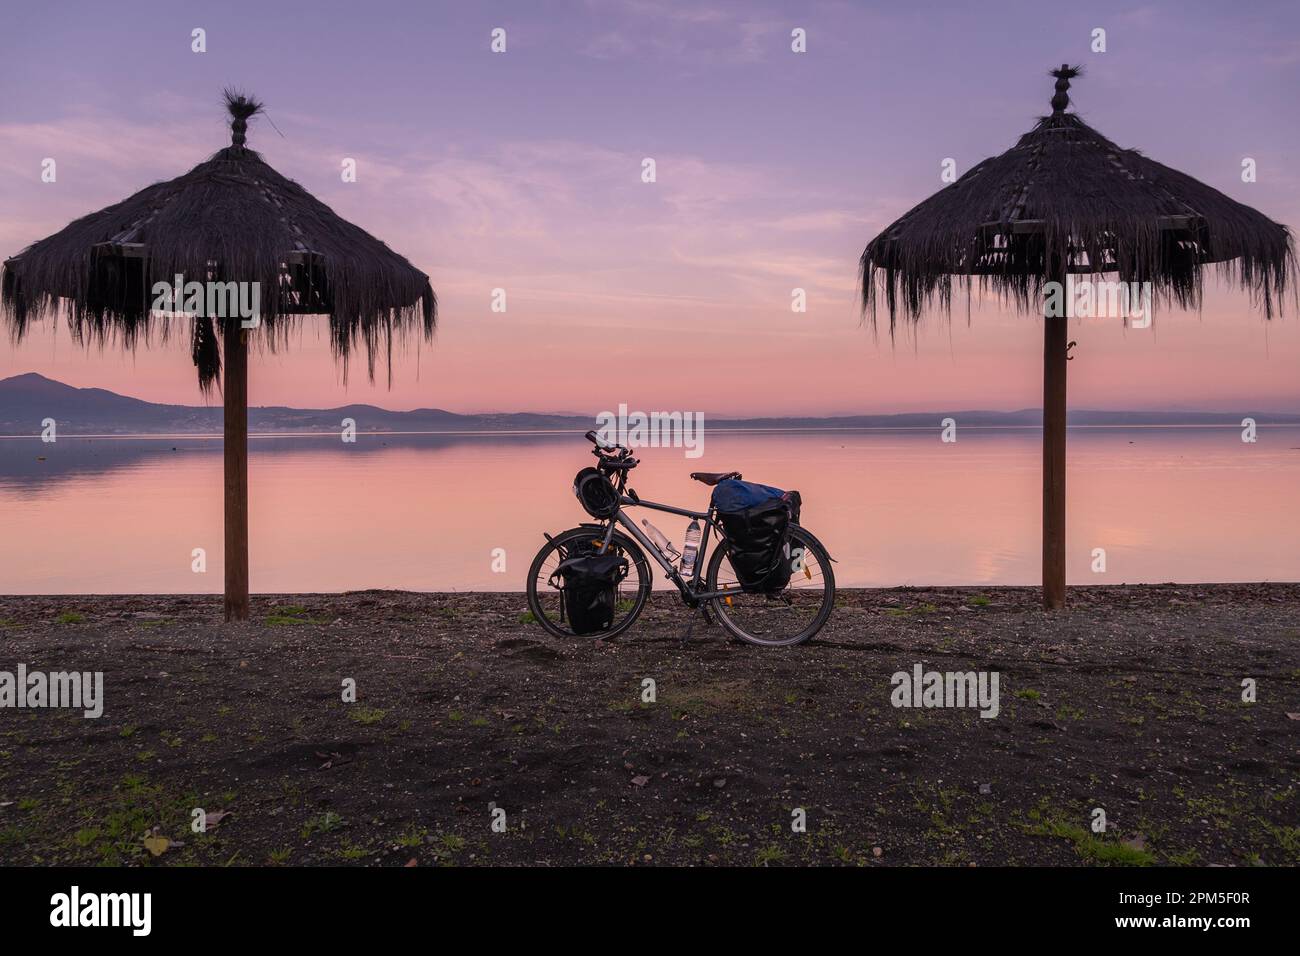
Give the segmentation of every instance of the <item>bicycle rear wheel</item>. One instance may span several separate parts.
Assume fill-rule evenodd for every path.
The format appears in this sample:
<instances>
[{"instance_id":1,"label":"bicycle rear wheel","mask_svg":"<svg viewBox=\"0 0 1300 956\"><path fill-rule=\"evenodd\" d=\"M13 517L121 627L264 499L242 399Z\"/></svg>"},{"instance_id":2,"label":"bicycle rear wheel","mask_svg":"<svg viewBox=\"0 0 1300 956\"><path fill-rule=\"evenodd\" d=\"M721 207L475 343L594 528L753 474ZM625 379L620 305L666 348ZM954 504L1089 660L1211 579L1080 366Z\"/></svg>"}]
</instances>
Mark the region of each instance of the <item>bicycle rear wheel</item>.
<instances>
[{"instance_id":1,"label":"bicycle rear wheel","mask_svg":"<svg viewBox=\"0 0 1300 956\"><path fill-rule=\"evenodd\" d=\"M747 593L743 591L731 566L725 542L721 542L711 556L707 576L708 591L726 590L728 595L711 601L709 606L725 630L742 641L766 647L792 646L808 640L822 628L833 610L835 586L830 557L819 541L800 526L791 524L789 535L790 559L793 563L793 572L787 588L770 594Z\"/></svg>"},{"instance_id":2,"label":"bicycle rear wheel","mask_svg":"<svg viewBox=\"0 0 1300 956\"><path fill-rule=\"evenodd\" d=\"M562 611L561 589L551 582L560 562L569 556L592 551L603 543L606 529L594 524L570 529L552 537L538 553L529 569L526 587L529 608L534 618L548 632L559 637L577 637ZM620 532L615 532L610 543L611 552L628 558L629 573L617 587L614 619L609 629L581 636L588 638L607 639L626 631L640 614L651 591L652 578L648 560L636 542Z\"/></svg>"}]
</instances>

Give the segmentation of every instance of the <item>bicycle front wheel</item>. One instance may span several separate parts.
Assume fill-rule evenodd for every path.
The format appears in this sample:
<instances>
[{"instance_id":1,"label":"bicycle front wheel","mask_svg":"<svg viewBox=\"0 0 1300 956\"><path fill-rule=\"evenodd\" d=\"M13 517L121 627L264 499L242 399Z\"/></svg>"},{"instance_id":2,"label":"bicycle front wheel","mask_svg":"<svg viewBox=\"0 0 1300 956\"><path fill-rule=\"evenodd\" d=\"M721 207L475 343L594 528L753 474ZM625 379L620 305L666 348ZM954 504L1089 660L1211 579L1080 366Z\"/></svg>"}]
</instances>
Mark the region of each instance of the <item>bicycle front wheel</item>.
<instances>
[{"instance_id":1,"label":"bicycle front wheel","mask_svg":"<svg viewBox=\"0 0 1300 956\"><path fill-rule=\"evenodd\" d=\"M740 640L761 646L776 647L797 645L809 639L823 627L833 610L835 586L830 557L819 541L800 526L791 524L789 535L789 556L785 559L793 562L790 583L783 590L770 593L748 593L743 590L731 565L725 542L721 542L711 556L707 576L708 591L726 590L726 595L711 602L710 607L725 630Z\"/></svg>"},{"instance_id":2,"label":"bicycle front wheel","mask_svg":"<svg viewBox=\"0 0 1300 956\"><path fill-rule=\"evenodd\" d=\"M526 589L529 608L536 621L548 632L559 637L577 637L568 622L555 573L561 561L571 556L591 553L602 544L606 529L597 525L585 525L561 533L551 538L535 557L529 570ZM609 639L627 630L640 614L651 591L652 578L648 560L636 542L616 530L610 543L611 552L628 559L629 573L617 587L614 618L609 628L586 636L590 638Z\"/></svg>"}]
</instances>

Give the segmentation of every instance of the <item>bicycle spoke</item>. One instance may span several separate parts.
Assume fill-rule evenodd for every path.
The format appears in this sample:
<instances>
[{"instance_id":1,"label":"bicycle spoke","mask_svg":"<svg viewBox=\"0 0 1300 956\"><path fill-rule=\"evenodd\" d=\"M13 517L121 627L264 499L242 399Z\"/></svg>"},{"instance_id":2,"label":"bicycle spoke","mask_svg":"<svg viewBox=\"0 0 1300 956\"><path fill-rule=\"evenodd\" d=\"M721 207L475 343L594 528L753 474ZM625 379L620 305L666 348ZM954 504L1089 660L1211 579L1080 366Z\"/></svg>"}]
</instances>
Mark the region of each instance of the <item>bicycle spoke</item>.
<instances>
[{"instance_id":1,"label":"bicycle spoke","mask_svg":"<svg viewBox=\"0 0 1300 956\"><path fill-rule=\"evenodd\" d=\"M717 589L728 591L727 596L713 603L718 612L728 624L756 643L787 643L814 627L833 596L833 585L814 549L795 531L792 536L792 547L802 547L801 566L795 570L788 585L781 591L771 594L745 592L738 582L728 558L724 557L718 567L715 584Z\"/></svg>"}]
</instances>

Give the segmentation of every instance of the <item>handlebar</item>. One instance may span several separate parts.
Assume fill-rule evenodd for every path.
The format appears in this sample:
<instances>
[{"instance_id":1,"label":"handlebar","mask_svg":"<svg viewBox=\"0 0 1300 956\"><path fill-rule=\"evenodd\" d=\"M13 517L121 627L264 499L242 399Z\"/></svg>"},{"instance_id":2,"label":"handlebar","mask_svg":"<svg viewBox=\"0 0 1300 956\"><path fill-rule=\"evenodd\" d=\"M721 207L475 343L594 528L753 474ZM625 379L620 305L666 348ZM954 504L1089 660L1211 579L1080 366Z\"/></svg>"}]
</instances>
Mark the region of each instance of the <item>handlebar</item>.
<instances>
[{"instance_id":1,"label":"handlebar","mask_svg":"<svg viewBox=\"0 0 1300 956\"><path fill-rule=\"evenodd\" d=\"M590 430L584 436L596 446L592 452L599 460L598 467L607 472L625 472L639 465L639 460L631 456L631 450L618 444L611 444L601 439L595 430Z\"/></svg>"}]
</instances>

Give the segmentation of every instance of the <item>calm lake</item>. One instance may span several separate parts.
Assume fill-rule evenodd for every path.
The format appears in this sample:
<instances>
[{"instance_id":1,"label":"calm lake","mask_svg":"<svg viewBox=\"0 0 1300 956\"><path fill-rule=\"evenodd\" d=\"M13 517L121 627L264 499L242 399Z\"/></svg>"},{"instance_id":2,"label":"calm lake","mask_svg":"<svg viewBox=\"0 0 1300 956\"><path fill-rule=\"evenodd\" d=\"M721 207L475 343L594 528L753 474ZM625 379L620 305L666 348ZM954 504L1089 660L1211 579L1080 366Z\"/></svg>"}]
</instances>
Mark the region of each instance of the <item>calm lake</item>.
<instances>
[{"instance_id":1,"label":"calm lake","mask_svg":"<svg viewBox=\"0 0 1300 956\"><path fill-rule=\"evenodd\" d=\"M251 577L256 592L312 592L380 588L423 590L519 590L545 530L555 533L586 519L570 490L573 475L593 459L581 435L359 435L354 445L333 436L253 437L250 441ZM840 586L1033 584L1039 580L1040 434L1036 429L964 429L955 443L941 443L937 429L924 431L707 432L703 458L687 459L682 449L641 449L631 484L644 498L704 509L710 490L688 478L690 471L740 470L746 478L802 492L804 525L829 547ZM1256 444L1244 443L1235 428L1072 428L1069 435L1069 583L1300 581L1300 427L1261 428ZM220 438L61 438L51 445L34 438L0 438L0 593L216 593L222 587L222 459ZM686 520L644 512L677 545ZM196 547L206 550L206 574L191 570ZM505 572L493 571L493 551L504 548ZM1097 548L1105 550L1105 572L1092 570Z\"/></svg>"}]
</instances>

